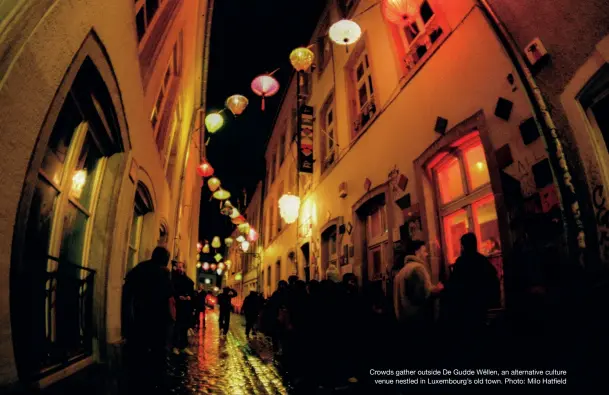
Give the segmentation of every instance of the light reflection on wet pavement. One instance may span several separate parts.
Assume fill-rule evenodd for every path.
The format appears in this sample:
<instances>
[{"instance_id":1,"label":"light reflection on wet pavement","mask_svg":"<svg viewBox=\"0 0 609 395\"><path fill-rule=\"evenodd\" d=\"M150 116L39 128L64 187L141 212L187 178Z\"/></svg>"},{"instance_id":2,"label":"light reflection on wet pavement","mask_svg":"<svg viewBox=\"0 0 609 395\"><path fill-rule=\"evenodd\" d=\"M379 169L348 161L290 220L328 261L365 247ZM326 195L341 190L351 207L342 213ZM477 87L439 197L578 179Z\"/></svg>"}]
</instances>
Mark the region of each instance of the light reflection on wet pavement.
<instances>
[{"instance_id":1,"label":"light reflection on wet pavement","mask_svg":"<svg viewBox=\"0 0 609 395\"><path fill-rule=\"evenodd\" d=\"M276 394L288 394L289 390L274 362L271 343L260 335L248 341L245 336L244 319L238 315L232 315L229 333L226 337L219 337L218 312L208 310L205 329L200 329L190 340L190 349L195 355L189 356L184 354L176 355L171 354L169 366L170 394L184 395L199 394L255 395Z\"/></svg>"}]
</instances>

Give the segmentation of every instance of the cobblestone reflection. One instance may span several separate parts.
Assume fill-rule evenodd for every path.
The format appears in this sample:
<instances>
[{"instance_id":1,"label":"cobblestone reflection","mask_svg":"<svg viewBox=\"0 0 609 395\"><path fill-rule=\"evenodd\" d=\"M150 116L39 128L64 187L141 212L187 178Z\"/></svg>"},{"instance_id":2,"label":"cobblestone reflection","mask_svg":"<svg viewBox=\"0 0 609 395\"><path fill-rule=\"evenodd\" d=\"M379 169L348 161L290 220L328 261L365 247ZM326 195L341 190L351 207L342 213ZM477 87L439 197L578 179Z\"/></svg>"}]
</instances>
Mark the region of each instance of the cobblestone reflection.
<instances>
[{"instance_id":1,"label":"cobblestone reflection","mask_svg":"<svg viewBox=\"0 0 609 395\"><path fill-rule=\"evenodd\" d=\"M242 395L288 394L289 390L285 384L274 362L269 342L262 337L253 337L249 342L245 337L242 317L233 314L230 331L226 337L220 337L218 325L218 315L216 311L207 313L206 329L200 329L196 336L190 338L190 346L195 355L191 356L181 355L171 356L169 365L170 385L171 394L213 394Z\"/></svg>"}]
</instances>

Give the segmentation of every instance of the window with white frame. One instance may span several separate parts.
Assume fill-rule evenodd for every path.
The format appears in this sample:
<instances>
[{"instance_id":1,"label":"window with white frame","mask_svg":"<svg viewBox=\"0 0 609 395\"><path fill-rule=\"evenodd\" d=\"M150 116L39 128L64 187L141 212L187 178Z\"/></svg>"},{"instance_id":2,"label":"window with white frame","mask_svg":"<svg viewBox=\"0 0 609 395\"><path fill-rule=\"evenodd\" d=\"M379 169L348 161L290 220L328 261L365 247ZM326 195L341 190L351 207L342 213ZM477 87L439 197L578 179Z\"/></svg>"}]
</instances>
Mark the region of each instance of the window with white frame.
<instances>
[{"instance_id":1,"label":"window with white frame","mask_svg":"<svg viewBox=\"0 0 609 395\"><path fill-rule=\"evenodd\" d=\"M134 203L134 209L128 245L127 272L130 270L139 262L140 248L143 230L144 216L148 213L152 211L152 204L150 200L150 194L145 186L140 181L137 185Z\"/></svg>"},{"instance_id":2,"label":"window with white frame","mask_svg":"<svg viewBox=\"0 0 609 395\"><path fill-rule=\"evenodd\" d=\"M136 18L136 29L137 33L138 41L141 41L152 24L154 17L157 13L160 4L164 0L135 0Z\"/></svg>"},{"instance_id":3,"label":"window with white frame","mask_svg":"<svg viewBox=\"0 0 609 395\"><path fill-rule=\"evenodd\" d=\"M369 209L367 213L365 222L366 226L366 239L368 263L368 272L370 280L376 280L380 279L384 271L384 265L387 252L386 252L388 241L388 234L386 214L386 206L383 200L375 199L376 201L369 203Z\"/></svg>"},{"instance_id":4,"label":"window with white frame","mask_svg":"<svg viewBox=\"0 0 609 395\"><path fill-rule=\"evenodd\" d=\"M407 69L413 68L430 51L432 47L445 32L436 14L428 1L423 1L420 6L419 11L411 23L400 29L400 36L406 52L404 59L404 63Z\"/></svg>"},{"instance_id":5,"label":"window with white frame","mask_svg":"<svg viewBox=\"0 0 609 395\"><path fill-rule=\"evenodd\" d=\"M451 153L437 158L432 163L432 167L444 243L444 254L448 263L453 264L460 255L460 237L466 233L471 232L477 235L479 251L486 256L495 257L501 255L501 251L499 229L494 197L491 187L485 152L477 131L461 139L453 144Z\"/></svg>"},{"instance_id":6,"label":"window with white frame","mask_svg":"<svg viewBox=\"0 0 609 395\"><path fill-rule=\"evenodd\" d=\"M592 130L600 137L604 140L605 146L609 151L609 65L605 65L591 80L582 91L579 100L586 114Z\"/></svg>"},{"instance_id":7,"label":"window with white frame","mask_svg":"<svg viewBox=\"0 0 609 395\"><path fill-rule=\"evenodd\" d=\"M355 66L352 71L352 76L354 83L354 89L356 109L355 107L354 135L357 135L362 129L366 127L373 117L376 112L376 107L374 97L374 86L368 54L364 49L355 62Z\"/></svg>"},{"instance_id":8,"label":"window with white frame","mask_svg":"<svg viewBox=\"0 0 609 395\"><path fill-rule=\"evenodd\" d=\"M322 135L324 159L322 169L323 172L334 163L336 159L336 132L333 100L330 100L323 112L322 127Z\"/></svg>"}]
</instances>

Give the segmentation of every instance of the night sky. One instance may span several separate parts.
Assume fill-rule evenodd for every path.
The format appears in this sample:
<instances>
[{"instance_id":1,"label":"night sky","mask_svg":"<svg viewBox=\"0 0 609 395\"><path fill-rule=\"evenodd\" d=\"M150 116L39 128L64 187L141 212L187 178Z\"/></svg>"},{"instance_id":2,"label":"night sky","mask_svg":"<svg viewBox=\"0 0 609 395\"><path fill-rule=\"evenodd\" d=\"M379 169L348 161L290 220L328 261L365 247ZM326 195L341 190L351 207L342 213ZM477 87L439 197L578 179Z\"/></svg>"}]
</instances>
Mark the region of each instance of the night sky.
<instances>
[{"instance_id":1,"label":"night sky","mask_svg":"<svg viewBox=\"0 0 609 395\"><path fill-rule=\"evenodd\" d=\"M223 109L226 98L233 94L241 94L249 98L249 105L243 114L236 118L227 110L223 128L211 136L207 149L207 157L222 183L222 187L232 193L231 202L236 206L238 199L243 209L243 188L247 190L247 199L251 198L257 184L265 175L264 152L284 91L293 70L288 57L292 49L307 45L315 28L317 20L325 5L326 0L310 0L305 3L295 3L283 0L215 0L212 26L207 98L207 113ZM218 200L210 201L211 193L206 185L202 189L200 227L200 239L211 240L213 236L228 237L234 228L228 217L220 214ZM280 68L274 75L282 87L274 97L266 98L266 109L262 113L260 98L251 91L250 84L257 75Z\"/></svg>"}]
</instances>

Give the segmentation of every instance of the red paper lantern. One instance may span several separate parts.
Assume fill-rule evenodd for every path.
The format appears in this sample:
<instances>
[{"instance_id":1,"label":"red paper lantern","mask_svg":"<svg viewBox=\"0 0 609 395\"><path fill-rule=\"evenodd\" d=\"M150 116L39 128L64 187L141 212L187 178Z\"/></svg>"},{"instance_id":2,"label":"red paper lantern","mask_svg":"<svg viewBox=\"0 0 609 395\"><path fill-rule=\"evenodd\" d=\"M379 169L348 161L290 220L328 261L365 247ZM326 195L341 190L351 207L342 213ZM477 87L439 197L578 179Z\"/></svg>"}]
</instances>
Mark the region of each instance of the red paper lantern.
<instances>
[{"instance_id":1,"label":"red paper lantern","mask_svg":"<svg viewBox=\"0 0 609 395\"><path fill-rule=\"evenodd\" d=\"M279 89L279 82L273 77L269 74L263 74L258 76L253 80L251 84L251 88L254 93L262 97L262 103L261 108L264 112L265 106L265 97L270 97L277 93Z\"/></svg>"},{"instance_id":2,"label":"red paper lantern","mask_svg":"<svg viewBox=\"0 0 609 395\"><path fill-rule=\"evenodd\" d=\"M237 216L239 217L233 218L232 217L231 222L236 225L239 225L245 223L246 220L244 216L242 215Z\"/></svg>"},{"instance_id":3,"label":"red paper lantern","mask_svg":"<svg viewBox=\"0 0 609 395\"><path fill-rule=\"evenodd\" d=\"M422 0L382 0L381 9L385 19L394 24L401 26L406 26L413 23L419 11Z\"/></svg>"},{"instance_id":4,"label":"red paper lantern","mask_svg":"<svg viewBox=\"0 0 609 395\"><path fill-rule=\"evenodd\" d=\"M202 163L196 168L197 173L202 177L207 178L205 177L210 177L214 174L214 170L207 160L204 159Z\"/></svg>"}]
</instances>

